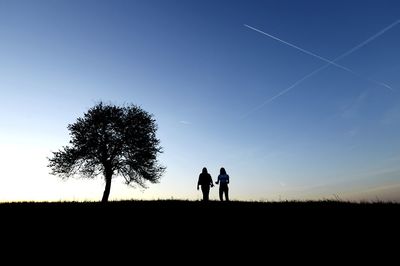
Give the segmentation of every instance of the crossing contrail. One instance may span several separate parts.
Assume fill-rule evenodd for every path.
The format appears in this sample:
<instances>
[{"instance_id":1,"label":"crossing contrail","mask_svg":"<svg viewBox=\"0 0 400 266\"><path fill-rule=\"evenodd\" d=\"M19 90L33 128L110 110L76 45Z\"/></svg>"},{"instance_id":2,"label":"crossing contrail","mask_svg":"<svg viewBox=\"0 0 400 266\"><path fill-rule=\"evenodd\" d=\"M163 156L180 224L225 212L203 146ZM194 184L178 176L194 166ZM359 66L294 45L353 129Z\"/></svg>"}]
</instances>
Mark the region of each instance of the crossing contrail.
<instances>
[{"instance_id":1,"label":"crossing contrail","mask_svg":"<svg viewBox=\"0 0 400 266\"><path fill-rule=\"evenodd\" d=\"M352 53L364 46L371 41L375 39L381 35L388 30L400 23L400 19L396 21L379 32L360 44L350 50L337 58L333 60L330 60L309 51L299 47L274 36L258 29L248 25L244 23L244 26L269 37L305 53L309 55L319 59L327 63L335 66L351 73L359 77L363 77L361 75L354 71L346 67L336 63L335 62ZM393 90L394 89L384 83L368 78L365 79L376 84Z\"/></svg>"},{"instance_id":2,"label":"crossing contrail","mask_svg":"<svg viewBox=\"0 0 400 266\"><path fill-rule=\"evenodd\" d=\"M252 109L245 114L240 117L244 118L253 112L261 108L265 105L273 101L279 97L285 94L292 89L301 83L305 80L313 76L324 69L331 65L334 65L352 73L357 76L362 77L362 76L355 72L347 68L337 64L335 62L351 54L357 50L361 48L381 35L393 27L400 23L400 20L398 20L383 29L366 40L331 61L299 47L284 41L276 37L248 25L245 24L243 25L255 31L256 31L290 46L303 52L326 62L328 63L321 67L316 69L295 82L287 88L281 91L277 94ZM365 78L369 81L394 91L392 87L382 82L374 80L370 78Z\"/></svg>"},{"instance_id":3,"label":"crossing contrail","mask_svg":"<svg viewBox=\"0 0 400 266\"><path fill-rule=\"evenodd\" d=\"M270 103L288 92L301 83L305 80L313 76L324 69L328 67L331 64L325 64L325 65L317 69L301 78L285 89L281 91L277 94L258 105L251 109L246 113L240 116L242 119L246 117L252 113L260 109L265 106L265 105Z\"/></svg>"},{"instance_id":4,"label":"crossing contrail","mask_svg":"<svg viewBox=\"0 0 400 266\"><path fill-rule=\"evenodd\" d=\"M351 49L347 52L343 54L334 60L339 60L347 56L360 48L364 46L384 33L395 26L400 23L400 20L398 20L383 29L366 40L358 45Z\"/></svg>"}]
</instances>

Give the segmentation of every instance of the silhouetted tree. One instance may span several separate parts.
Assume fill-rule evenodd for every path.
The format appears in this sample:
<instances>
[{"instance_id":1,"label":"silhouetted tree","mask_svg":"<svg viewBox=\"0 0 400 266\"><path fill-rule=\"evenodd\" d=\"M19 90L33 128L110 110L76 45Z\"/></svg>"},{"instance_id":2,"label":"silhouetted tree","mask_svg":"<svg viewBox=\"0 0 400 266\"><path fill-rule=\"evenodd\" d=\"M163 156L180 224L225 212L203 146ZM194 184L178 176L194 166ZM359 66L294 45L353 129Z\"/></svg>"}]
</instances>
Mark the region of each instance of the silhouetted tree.
<instances>
[{"instance_id":1,"label":"silhouetted tree","mask_svg":"<svg viewBox=\"0 0 400 266\"><path fill-rule=\"evenodd\" d=\"M66 178L79 174L85 178L93 178L101 174L105 175L105 188L101 202L107 202L110 192L112 177L119 175L124 178L127 185L137 184L146 189L146 180L156 184L166 168L159 164L156 157L158 153L162 153L162 149L159 145L160 141L156 137L157 126L153 116L135 105L121 107L100 102L85 113L83 118L78 118L76 123L67 125L71 135L70 146L65 146L60 150L53 153L53 158L48 158L50 162L48 166L52 169L51 174Z\"/></svg>"}]
</instances>

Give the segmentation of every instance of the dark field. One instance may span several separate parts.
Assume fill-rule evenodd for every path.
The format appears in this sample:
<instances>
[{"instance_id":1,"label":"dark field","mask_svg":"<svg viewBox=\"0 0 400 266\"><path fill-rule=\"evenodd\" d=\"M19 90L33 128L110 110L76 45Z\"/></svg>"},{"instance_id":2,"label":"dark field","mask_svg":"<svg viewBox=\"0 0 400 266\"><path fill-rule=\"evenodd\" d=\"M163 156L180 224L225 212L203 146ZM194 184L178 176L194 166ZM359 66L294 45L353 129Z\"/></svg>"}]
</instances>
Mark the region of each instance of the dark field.
<instances>
[{"instance_id":1,"label":"dark field","mask_svg":"<svg viewBox=\"0 0 400 266\"><path fill-rule=\"evenodd\" d=\"M104 204L96 202L24 203L6 203L0 204L1 223L3 242L13 249L25 248L43 250L56 250L59 255L82 253L84 257L101 256L116 259L127 259L125 253L140 256L146 253L146 258L151 261L161 257L162 261L187 263L181 253L190 254L192 259L203 253L203 260L209 256L220 257L221 247L227 254L227 259L234 264L237 258L246 259L248 264L253 265L266 257L274 257L285 261L298 258L288 254L282 257L277 252L301 254L303 262L308 260L307 254L319 251L331 258L355 257L357 247L365 257L367 246L376 251L381 247L389 252L397 246L389 243L397 242L399 235L400 217L400 205L392 203L354 203L331 201L301 202L223 202L213 201L206 203L197 201L161 200L159 201L121 201ZM116 252L111 254L103 254L104 250Z\"/></svg>"},{"instance_id":2,"label":"dark field","mask_svg":"<svg viewBox=\"0 0 400 266\"><path fill-rule=\"evenodd\" d=\"M3 218L3 222L25 221L29 223L56 221L67 224L79 219L82 223L89 223L98 224L106 221L110 224L126 223L148 226L157 225L157 227L165 225L179 226L186 227L189 223L202 225L209 223L214 228L220 224L227 226L243 225L260 228L269 224L282 226L286 225L295 226L301 224L309 225L314 224L348 224L350 227L352 223L361 222L365 224L378 223L391 224L395 222L399 225L400 204L380 202L370 203L356 203L336 201L309 201L305 202L297 201L271 202L247 202L235 201L227 202L211 201L206 203L199 201L171 200L159 200L155 201L114 201L106 203L94 202L36 202L4 203L0 204L0 212Z\"/></svg>"}]
</instances>

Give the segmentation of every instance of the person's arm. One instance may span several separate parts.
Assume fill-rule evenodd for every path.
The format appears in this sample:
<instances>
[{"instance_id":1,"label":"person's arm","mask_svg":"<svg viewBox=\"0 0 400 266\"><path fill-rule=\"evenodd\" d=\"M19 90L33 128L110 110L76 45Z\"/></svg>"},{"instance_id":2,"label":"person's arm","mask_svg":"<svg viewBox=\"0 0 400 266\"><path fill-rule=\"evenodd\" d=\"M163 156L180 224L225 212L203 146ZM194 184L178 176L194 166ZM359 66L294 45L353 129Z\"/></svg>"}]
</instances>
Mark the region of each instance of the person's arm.
<instances>
[{"instance_id":1,"label":"person's arm","mask_svg":"<svg viewBox=\"0 0 400 266\"><path fill-rule=\"evenodd\" d=\"M209 183L211 186L212 188L214 186L213 181L211 175L209 175Z\"/></svg>"},{"instance_id":2,"label":"person's arm","mask_svg":"<svg viewBox=\"0 0 400 266\"><path fill-rule=\"evenodd\" d=\"M218 175L217 182L216 180L215 184L219 184L220 175L219 177Z\"/></svg>"},{"instance_id":3,"label":"person's arm","mask_svg":"<svg viewBox=\"0 0 400 266\"><path fill-rule=\"evenodd\" d=\"M227 175L227 184L229 184L229 175Z\"/></svg>"}]
</instances>

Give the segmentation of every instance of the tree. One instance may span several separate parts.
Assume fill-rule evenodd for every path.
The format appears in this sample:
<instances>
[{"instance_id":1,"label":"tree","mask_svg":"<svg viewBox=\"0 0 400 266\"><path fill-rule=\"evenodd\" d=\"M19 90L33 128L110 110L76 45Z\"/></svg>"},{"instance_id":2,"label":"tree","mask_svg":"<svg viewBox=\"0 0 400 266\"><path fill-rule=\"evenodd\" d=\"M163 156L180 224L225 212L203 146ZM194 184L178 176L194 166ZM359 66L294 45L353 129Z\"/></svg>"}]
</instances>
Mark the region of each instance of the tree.
<instances>
[{"instance_id":1,"label":"tree","mask_svg":"<svg viewBox=\"0 0 400 266\"><path fill-rule=\"evenodd\" d=\"M137 184L146 189L146 181L157 183L166 169L157 162L157 154L162 152L160 145L160 140L156 138L157 125L153 116L137 106L131 105L121 107L100 102L86 112L82 118L78 118L76 122L67 126L71 137L70 146L65 146L60 150L53 153L53 157L49 158L49 166L52 170L51 174L66 178L78 175L85 178L94 178L103 173L105 181L105 188L101 202L107 202L110 193L112 177L117 176L123 176L127 185Z\"/></svg>"}]
</instances>

